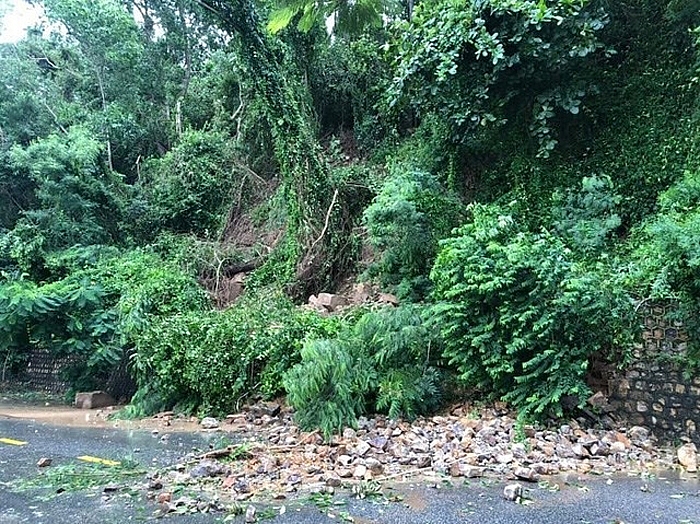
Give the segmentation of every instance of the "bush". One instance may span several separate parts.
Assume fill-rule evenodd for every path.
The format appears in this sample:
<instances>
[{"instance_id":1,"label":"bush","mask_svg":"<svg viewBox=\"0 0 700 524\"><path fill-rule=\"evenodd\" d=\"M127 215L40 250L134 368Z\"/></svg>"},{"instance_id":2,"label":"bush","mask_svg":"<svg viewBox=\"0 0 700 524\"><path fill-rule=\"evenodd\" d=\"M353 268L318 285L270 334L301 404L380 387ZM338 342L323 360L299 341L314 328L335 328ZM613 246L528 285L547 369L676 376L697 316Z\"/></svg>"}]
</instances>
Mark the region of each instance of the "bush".
<instances>
[{"instance_id":1,"label":"bush","mask_svg":"<svg viewBox=\"0 0 700 524\"><path fill-rule=\"evenodd\" d=\"M191 131L183 134L173 149L160 159L151 160L144 168L145 181L144 192L152 207L150 219L154 221L156 226L180 233L190 233L212 237L216 236L225 223L226 212L236 199L246 197L236 192L243 190L243 175L238 172L235 151L235 144L222 133L214 131Z\"/></svg>"},{"instance_id":2,"label":"bush","mask_svg":"<svg viewBox=\"0 0 700 524\"><path fill-rule=\"evenodd\" d=\"M633 251L630 262L629 287L641 297L657 299L670 299L679 304L679 313L690 336L689 365L700 366L700 313L700 239L697 234L700 229L700 172L687 172L683 178L659 196L659 212L634 232L632 236Z\"/></svg>"},{"instance_id":3,"label":"bush","mask_svg":"<svg viewBox=\"0 0 700 524\"><path fill-rule=\"evenodd\" d=\"M413 299L421 299L429 290L428 274L436 253L438 240L447 236L452 228L458 224L463 207L458 199L445 191L430 174L418 171L399 171L387 180L371 205L365 210L364 219L372 246L380 252L380 258L368 271L369 276L378 277L382 284L396 287L399 295Z\"/></svg>"},{"instance_id":4,"label":"bush","mask_svg":"<svg viewBox=\"0 0 700 524\"><path fill-rule=\"evenodd\" d=\"M285 375L284 384L288 394L288 401L295 409L296 420L303 429L321 428L326 437L346 426L356 426L357 417L366 411L383 412L394 418L402 416L410 418L430 412L439 405L441 392L439 374L435 366L439 350L435 339L423 320L420 306L403 306L396 309L385 309L364 314L354 325L349 325L334 339L308 341L301 350L301 363L293 368Z\"/></svg>"},{"instance_id":5,"label":"bush","mask_svg":"<svg viewBox=\"0 0 700 524\"><path fill-rule=\"evenodd\" d=\"M192 277L165 263L155 255L144 251L133 251L116 255L112 250L104 249L103 254L94 246L69 250L51 259L52 269L59 274L67 271L68 275L53 282L39 284L16 276L8 276L0 284L0 357L15 364L15 371L20 368L29 349L36 348L48 350L55 356L80 356L79 362L63 372L73 388L94 388L102 386L115 365L133 345L137 334L157 318L203 307L207 304L205 294Z\"/></svg>"},{"instance_id":6,"label":"bush","mask_svg":"<svg viewBox=\"0 0 700 524\"><path fill-rule=\"evenodd\" d=\"M312 312L295 309L289 301L281 296L248 296L225 311L194 311L163 316L150 323L137 338L135 362L140 388L160 396L160 402L148 401L159 409L172 407L179 403L181 407L222 414L231 410L244 398L261 394L266 397L272 397L282 392L282 374L299 361L299 352L304 340L310 337L332 336L337 329L338 319L321 317ZM141 393L136 400L149 397Z\"/></svg>"},{"instance_id":7,"label":"bush","mask_svg":"<svg viewBox=\"0 0 700 524\"><path fill-rule=\"evenodd\" d=\"M521 411L523 417L562 416L561 398L575 395L582 402L589 393L585 380L589 359L593 353L613 350L628 342L632 321L632 307L626 296L615 288L604 266L600 264L592 270L580 265L559 238L544 230L534 233L519 230L514 219L495 206L474 205L470 207L471 219L457 232L457 236L443 242L431 277L435 285L434 296L437 302L432 311L433 326L441 333L445 345L444 356L455 366L465 384L500 397Z\"/></svg>"},{"instance_id":8,"label":"bush","mask_svg":"<svg viewBox=\"0 0 700 524\"><path fill-rule=\"evenodd\" d=\"M557 191L553 196L552 220L555 231L562 237L569 248L579 254L584 258L597 257L609 244L610 238L615 229L621 225L621 218L615 211L620 202L620 198L612 192L612 183L609 177L583 177L580 190Z\"/></svg>"}]
</instances>

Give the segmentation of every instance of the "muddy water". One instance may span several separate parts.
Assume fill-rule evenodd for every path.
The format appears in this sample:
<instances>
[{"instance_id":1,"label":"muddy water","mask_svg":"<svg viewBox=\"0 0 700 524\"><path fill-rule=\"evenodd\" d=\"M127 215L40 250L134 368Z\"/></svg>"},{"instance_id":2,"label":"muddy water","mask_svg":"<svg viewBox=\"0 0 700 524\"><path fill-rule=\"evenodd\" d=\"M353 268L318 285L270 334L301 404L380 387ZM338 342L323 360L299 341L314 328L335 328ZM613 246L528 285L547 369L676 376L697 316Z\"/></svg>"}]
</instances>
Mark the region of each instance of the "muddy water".
<instances>
[{"instance_id":1,"label":"muddy water","mask_svg":"<svg viewBox=\"0 0 700 524\"><path fill-rule=\"evenodd\" d=\"M59 426L68 427L87 427L106 428L156 430L163 432L172 432L195 431L199 428L196 420L181 418L176 418L169 420L158 418L153 418L137 420L117 420L112 418L121 408L110 408L89 410L77 409L69 406L47 405L37 405L0 398L0 419L14 419L27 420Z\"/></svg>"}]
</instances>

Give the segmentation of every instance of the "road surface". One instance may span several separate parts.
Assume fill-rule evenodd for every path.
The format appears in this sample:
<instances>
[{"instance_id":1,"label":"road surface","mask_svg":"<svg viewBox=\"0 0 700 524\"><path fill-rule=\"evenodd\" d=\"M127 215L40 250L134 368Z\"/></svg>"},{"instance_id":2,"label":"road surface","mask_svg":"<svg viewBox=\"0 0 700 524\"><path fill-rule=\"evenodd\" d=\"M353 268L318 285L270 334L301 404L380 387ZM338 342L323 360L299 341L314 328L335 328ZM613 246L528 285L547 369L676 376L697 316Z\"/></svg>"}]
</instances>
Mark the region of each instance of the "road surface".
<instances>
[{"instance_id":1,"label":"road surface","mask_svg":"<svg viewBox=\"0 0 700 524\"><path fill-rule=\"evenodd\" d=\"M279 501L270 505L265 515L277 514L271 522L279 524L329 524L352 520L358 524L483 524L585 524L625 523L630 524L700 524L700 484L696 478L684 478L673 472L644 479L633 477L588 478L564 477L551 478L548 486L534 484L526 485L527 504L519 504L502 499L503 483L496 480L447 481L435 486L402 484L384 491L385 498L358 500L349 493L336 495L335 499L343 504L324 508L321 503ZM47 490L16 490L17 481L35 478L40 472L36 462L43 457L52 457L53 465L78 463L77 457L86 455L102 459L120 461L128 458L147 468L167 466L181 461L185 454L195 449L204 450L216 445L220 435L197 432L173 433L166 440L146 430L128 430L105 427L87 428L58 426L41 421L10 418L0 410L0 523L52 524L146 522L152 520L158 505L139 496L120 495L105 497L99 489L72 493L62 493L46 499ZM179 524L222 522L227 515L198 514L183 516L168 516L168 522ZM239 516L229 522L244 522L244 516ZM556 484L559 490L550 489Z\"/></svg>"}]
</instances>

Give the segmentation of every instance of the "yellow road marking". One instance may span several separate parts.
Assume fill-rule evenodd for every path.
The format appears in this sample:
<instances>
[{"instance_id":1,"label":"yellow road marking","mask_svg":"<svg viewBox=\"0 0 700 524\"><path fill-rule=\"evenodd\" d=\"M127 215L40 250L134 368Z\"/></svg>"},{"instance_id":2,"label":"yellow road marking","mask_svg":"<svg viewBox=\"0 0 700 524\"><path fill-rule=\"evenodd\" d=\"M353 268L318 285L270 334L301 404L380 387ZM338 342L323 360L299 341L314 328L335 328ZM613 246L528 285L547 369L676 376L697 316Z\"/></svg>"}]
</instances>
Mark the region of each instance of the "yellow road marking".
<instances>
[{"instance_id":1,"label":"yellow road marking","mask_svg":"<svg viewBox=\"0 0 700 524\"><path fill-rule=\"evenodd\" d=\"M27 442L23 441L16 440L8 438L0 438L0 443L8 444L9 445L22 446L27 444Z\"/></svg>"},{"instance_id":2,"label":"yellow road marking","mask_svg":"<svg viewBox=\"0 0 700 524\"><path fill-rule=\"evenodd\" d=\"M76 458L81 461L109 466L117 466L121 465L121 462L101 458L97 457L84 455Z\"/></svg>"}]
</instances>

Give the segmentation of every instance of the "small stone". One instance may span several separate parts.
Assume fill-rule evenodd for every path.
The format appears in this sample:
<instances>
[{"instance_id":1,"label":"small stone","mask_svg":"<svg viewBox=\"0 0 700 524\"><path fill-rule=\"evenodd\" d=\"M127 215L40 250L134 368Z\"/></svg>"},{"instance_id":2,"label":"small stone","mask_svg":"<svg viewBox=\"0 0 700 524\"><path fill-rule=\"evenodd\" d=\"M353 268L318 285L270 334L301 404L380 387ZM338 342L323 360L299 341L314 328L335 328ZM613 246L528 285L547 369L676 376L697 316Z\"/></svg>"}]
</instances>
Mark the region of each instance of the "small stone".
<instances>
[{"instance_id":1,"label":"small stone","mask_svg":"<svg viewBox=\"0 0 700 524\"><path fill-rule=\"evenodd\" d=\"M255 522L256 522L257 518L256 517L256 510L255 506L251 505L249 505L246 510L245 517L245 523L247 524L251 524Z\"/></svg>"},{"instance_id":2,"label":"small stone","mask_svg":"<svg viewBox=\"0 0 700 524\"><path fill-rule=\"evenodd\" d=\"M374 458L369 458L365 460L365 464L368 469L373 475L377 475L381 474L383 470L383 466L380 461Z\"/></svg>"},{"instance_id":3,"label":"small stone","mask_svg":"<svg viewBox=\"0 0 700 524\"><path fill-rule=\"evenodd\" d=\"M386 448L388 444L388 439L380 436L381 437L376 437L370 440L369 443L372 447L376 448L376 449L384 451Z\"/></svg>"},{"instance_id":4,"label":"small stone","mask_svg":"<svg viewBox=\"0 0 700 524\"><path fill-rule=\"evenodd\" d=\"M584 458L589 456L590 454L588 450L581 444L577 443L573 445L571 449L575 456L579 458Z\"/></svg>"},{"instance_id":5,"label":"small stone","mask_svg":"<svg viewBox=\"0 0 700 524\"><path fill-rule=\"evenodd\" d=\"M292 474L287 477L287 484L292 485L297 485L301 483L302 481L300 475L296 474Z\"/></svg>"},{"instance_id":6,"label":"small stone","mask_svg":"<svg viewBox=\"0 0 700 524\"><path fill-rule=\"evenodd\" d=\"M352 474L352 477L361 479L364 478L368 471L366 466L360 464L360 465L356 466Z\"/></svg>"},{"instance_id":7,"label":"small stone","mask_svg":"<svg viewBox=\"0 0 700 524\"><path fill-rule=\"evenodd\" d=\"M649 437L649 431L647 428L639 426L632 426L627 433L628 437L632 443L637 444L648 439Z\"/></svg>"},{"instance_id":8,"label":"small stone","mask_svg":"<svg viewBox=\"0 0 700 524\"><path fill-rule=\"evenodd\" d=\"M37 463L37 467L41 468L50 466L52 463L52 459L47 457L41 457Z\"/></svg>"},{"instance_id":9,"label":"small stone","mask_svg":"<svg viewBox=\"0 0 700 524\"><path fill-rule=\"evenodd\" d=\"M162 492L164 493L159 493L157 499L158 503L163 504L165 504L171 502L172 498L172 493L168 492Z\"/></svg>"},{"instance_id":10,"label":"small stone","mask_svg":"<svg viewBox=\"0 0 700 524\"><path fill-rule=\"evenodd\" d=\"M485 468L466 464L459 466L463 476L467 478L481 478L484 474Z\"/></svg>"},{"instance_id":11,"label":"small stone","mask_svg":"<svg viewBox=\"0 0 700 524\"><path fill-rule=\"evenodd\" d=\"M501 454L496 456L496 461L501 464L508 464L514 461L514 455L509 453L505 453L507 454Z\"/></svg>"},{"instance_id":12,"label":"small stone","mask_svg":"<svg viewBox=\"0 0 700 524\"><path fill-rule=\"evenodd\" d=\"M459 463L453 463L449 468L449 473L451 477L458 477L462 476L462 471Z\"/></svg>"},{"instance_id":13,"label":"small stone","mask_svg":"<svg viewBox=\"0 0 700 524\"><path fill-rule=\"evenodd\" d=\"M595 408L601 408L605 407L608 403L606 396L601 392L599 391L587 399L588 404Z\"/></svg>"},{"instance_id":14,"label":"small stone","mask_svg":"<svg viewBox=\"0 0 700 524\"><path fill-rule=\"evenodd\" d=\"M340 487L342 483L341 479L339 475L333 472L330 472L326 474L326 478L325 483L327 486L334 487Z\"/></svg>"},{"instance_id":15,"label":"small stone","mask_svg":"<svg viewBox=\"0 0 700 524\"><path fill-rule=\"evenodd\" d=\"M345 467L347 467L351 464L353 459L348 455L341 455L336 458L338 463Z\"/></svg>"},{"instance_id":16,"label":"small stone","mask_svg":"<svg viewBox=\"0 0 700 524\"><path fill-rule=\"evenodd\" d=\"M430 450L429 444L427 442L423 441L417 441L413 443L412 442L411 449L412 451L418 453L428 453Z\"/></svg>"},{"instance_id":17,"label":"small stone","mask_svg":"<svg viewBox=\"0 0 700 524\"><path fill-rule=\"evenodd\" d=\"M689 472L696 472L698 467L697 446L693 443L689 443L678 448L677 453L678 460L681 465Z\"/></svg>"},{"instance_id":18,"label":"small stone","mask_svg":"<svg viewBox=\"0 0 700 524\"><path fill-rule=\"evenodd\" d=\"M398 298L395 295L387 293L380 293L378 298L378 302L380 303L389 304L395 307L397 307L399 304Z\"/></svg>"},{"instance_id":19,"label":"small stone","mask_svg":"<svg viewBox=\"0 0 700 524\"><path fill-rule=\"evenodd\" d=\"M120 488L118 484L108 484L103 487L103 492L106 493L112 493L117 492Z\"/></svg>"},{"instance_id":20,"label":"small stone","mask_svg":"<svg viewBox=\"0 0 700 524\"><path fill-rule=\"evenodd\" d=\"M200 423L200 426L204 429L215 429L219 427L219 422L216 418L210 417L204 417Z\"/></svg>"},{"instance_id":21,"label":"small stone","mask_svg":"<svg viewBox=\"0 0 700 524\"><path fill-rule=\"evenodd\" d=\"M427 455L423 455L417 456L416 467L419 468L427 468L431 466L432 464L432 460L431 456L426 454Z\"/></svg>"},{"instance_id":22,"label":"small stone","mask_svg":"<svg viewBox=\"0 0 700 524\"><path fill-rule=\"evenodd\" d=\"M539 480L539 478L535 471L531 468L525 467L517 467L514 471L514 475L518 478L530 482L535 482Z\"/></svg>"},{"instance_id":23,"label":"small stone","mask_svg":"<svg viewBox=\"0 0 700 524\"><path fill-rule=\"evenodd\" d=\"M610 444L610 452L613 453L624 453L627 449L624 443L619 441L617 441Z\"/></svg>"},{"instance_id":24,"label":"small stone","mask_svg":"<svg viewBox=\"0 0 700 524\"><path fill-rule=\"evenodd\" d=\"M353 476L353 474L352 470L344 468L337 468L336 472L340 478L349 478Z\"/></svg>"},{"instance_id":25,"label":"small stone","mask_svg":"<svg viewBox=\"0 0 700 524\"><path fill-rule=\"evenodd\" d=\"M368 443L364 441L359 441L355 449L355 451L357 455L362 457L363 456L369 451L371 447Z\"/></svg>"},{"instance_id":26,"label":"small stone","mask_svg":"<svg viewBox=\"0 0 700 524\"><path fill-rule=\"evenodd\" d=\"M148 489L155 490L159 490L163 488L163 485L161 481L157 479L151 479L148 484Z\"/></svg>"},{"instance_id":27,"label":"small stone","mask_svg":"<svg viewBox=\"0 0 700 524\"><path fill-rule=\"evenodd\" d=\"M519 484L515 483L511 484L505 486L503 493L503 498L509 501L516 501L521 498L523 493L523 487Z\"/></svg>"},{"instance_id":28,"label":"small stone","mask_svg":"<svg viewBox=\"0 0 700 524\"><path fill-rule=\"evenodd\" d=\"M343 431L343 435L342 435L344 439L351 439L355 438L356 434L355 430L351 428L345 428Z\"/></svg>"}]
</instances>

